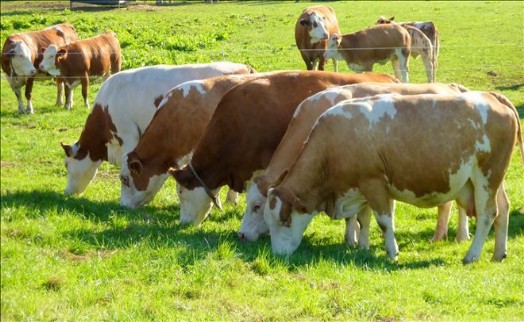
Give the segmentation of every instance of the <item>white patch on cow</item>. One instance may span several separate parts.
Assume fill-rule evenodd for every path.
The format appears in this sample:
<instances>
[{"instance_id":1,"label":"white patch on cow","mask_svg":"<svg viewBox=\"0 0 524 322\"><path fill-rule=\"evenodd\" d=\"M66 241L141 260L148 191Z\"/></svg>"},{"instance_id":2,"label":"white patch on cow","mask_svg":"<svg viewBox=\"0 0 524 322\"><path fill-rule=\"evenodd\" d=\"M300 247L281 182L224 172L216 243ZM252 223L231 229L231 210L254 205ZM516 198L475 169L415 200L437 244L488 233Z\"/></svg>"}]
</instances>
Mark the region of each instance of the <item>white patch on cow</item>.
<instances>
[{"instance_id":1,"label":"white patch on cow","mask_svg":"<svg viewBox=\"0 0 524 322\"><path fill-rule=\"evenodd\" d=\"M122 163L122 158L123 152L118 140L117 140L113 135L111 139L106 145L108 160L108 162L111 164L120 166Z\"/></svg>"},{"instance_id":2,"label":"white patch on cow","mask_svg":"<svg viewBox=\"0 0 524 322\"><path fill-rule=\"evenodd\" d=\"M27 44L21 41L16 41L13 50L13 56L11 59L11 64L13 69L17 76L27 77L35 75L37 71L33 65L31 52Z\"/></svg>"},{"instance_id":3,"label":"white patch on cow","mask_svg":"<svg viewBox=\"0 0 524 322\"><path fill-rule=\"evenodd\" d=\"M334 218L339 219L345 218L349 218L355 215L359 212L365 207L367 207L367 201L364 196L359 189L350 189L342 196L338 198L335 203L335 209Z\"/></svg>"},{"instance_id":4,"label":"white patch on cow","mask_svg":"<svg viewBox=\"0 0 524 322\"><path fill-rule=\"evenodd\" d=\"M250 241L256 241L260 235L268 232L269 228L264 219L264 212L267 198L262 194L256 184L252 184L248 190L246 198L246 206L241 225L239 230L239 234L242 234L244 238Z\"/></svg>"},{"instance_id":5,"label":"white patch on cow","mask_svg":"<svg viewBox=\"0 0 524 322\"><path fill-rule=\"evenodd\" d=\"M419 29L419 30L424 28L427 24L426 22L416 22L412 25L416 28Z\"/></svg>"},{"instance_id":6,"label":"white patch on cow","mask_svg":"<svg viewBox=\"0 0 524 322\"><path fill-rule=\"evenodd\" d=\"M366 67L362 65L354 63L347 63L348 67L354 71L357 72L362 72L366 71Z\"/></svg>"},{"instance_id":7,"label":"white patch on cow","mask_svg":"<svg viewBox=\"0 0 524 322\"><path fill-rule=\"evenodd\" d=\"M329 33L326 27L326 25L324 17L320 16L315 12L314 12L310 15L309 20L310 22L312 27L310 31L309 30L309 34L311 38L311 44L314 44L322 40L328 39L329 35Z\"/></svg>"},{"instance_id":8,"label":"white patch on cow","mask_svg":"<svg viewBox=\"0 0 524 322\"><path fill-rule=\"evenodd\" d=\"M194 189L190 190L177 183L177 192L180 203L180 222L183 224L191 224L198 225L203 222L206 217L208 216L212 206L212 199L207 194L203 187L195 187ZM214 195L220 189L216 189L213 193Z\"/></svg>"},{"instance_id":9,"label":"white patch on cow","mask_svg":"<svg viewBox=\"0 0 524 322\"><path fill-rule=\"evenodd\" d=\"M393 99L387 95L381 95L381 99L377 100L373 104L369 103L361 102L359 110L372 124L377 123L383 118L387 116L394 120L397 111L394 105Z\"/></svg>"},{"instance_id":10,"label":"white patch on cow","mask_svg":"<svg viewBox=\"0 0 524 322\"><path fill-rule=\"evenodd\" d=\"M56 55L58 51L58 47L55 45L49 45L45 50L43 55L43 59L39 66L40 69L47 72L51 75L56 76L60 76L60 71L55 64Z\"/></svg>"},{"instance_id":11,"label":"white patch on cow","mask_svg":"<svg viewBox=\"0 0 524 322\"><path fill-rule=\"evenodd\" d=\"M291 223L290 227L286 227L280 222L279 215L282 205L282 201L277 197L272 197L276 199L276 204L274 209L272 209L266 204L264 214L264 218L269 227L271 238L272 249L274 253L282 255L291 255L299 246L305 230L315 214L298 214L294 209L291 214Z\"/></svg>"},{"instance_id":12,"label":"white patch on cow","mask_svg":"<svg viewBox=\"0 0 524 322\"><path fill-rule=\"evenodd\" d=\"M81 82L80 80L75 80L75 81L71 83L67 82L64 84L72 90L78 86Z\"/></svg>"},{"instance_id":13,"label":"white patch on cow","mask_svg":"<svg viewBox=\"0 0 524 322\"><path fill-rule=\"evenodd\" d=\"M163 96L163 98L159 104L157 108L158 110L162 108L162 107L166 105L169 100L170 96L168 98L167 94L166 96ZM168 94L171 95L171 94L172 93Z\"/></svg>"},{"instance_id":14,"label":"white patch on cow","mask_svg":"<svg viewBox=\"0 0 524 322\"><path fill-rule=\"evenodd\" d=\"M353 118L352 111L344 108L346 103L350 102L348 101L341 101L335 105L324 112L321 117L316 120L315 127L318 122L319 122L321 118L326 117L333 116L340 116L344 117L348 119L352 119Z\"/></svg>"},{"instance_id":15,"label":"white patch on cow","mask_svg":"<svg viewBox=\"0 0 524 322\"><path fill-rule=\"evenodd\" d=\"M476 142L476 151L481 152L491 152L491 147L489 139L485 133L481 140Z\"/></svg>"},{"instance_id":16,"label":"white patch on cow","mask_svg":"<svg viewBox=\"0 0 524 322\"><path fill-rule=\"evenodd\" d=\"M76 159L73 157L65 157L65 163L68 173L68 178L67 185L65 189L65 194L81 194L86 188L95 176L98 168L102 164L102 159L94 163L90 158L88 153L86 157L80 160ZM73 156L75 155L79 148L75 145L73 147Z\"/></svg>"},{"instance_id":17,"label":"white patch on cow","mask_svg":"<svg viewBox=\"0 0 524 322\"><path fill-rule=\"evenodd\" d=\"M149 178L149 182L146 190L142 191L136 188L127 168L128 167L122 167L121 176L127 175L129 186L121 184L121 205L129 208L134 209L150 202L158 192L161 188L166 179L169 178L169 173L165 173L160 175L155 175Z\"/></svg>"},{"instance_id":18,"label":"white patch on cow","mask_svg":"<svg viewBox=\"0 0 524 322\"><path fill-rule=\"evenodd\" d=\"M190 153L180 157L176 160L175 161L175 166L179 169L181 168L185 165L189 163L192 157L193 153L191 151Z\"/></svg>"},{"instance_id":19,"label":"white patch on cow","mask_svg":"<svg viewBox=\"0 0 524 322\"><path fill-rule=\"evenodd\" d=\"M190 82L182 84L181 85L177 87L179 91L181 91L184 98L187 97L192 89L197 90L201 95L205 95L206 92L204 88L202 83L200 81L196 82Z\"/></svg>"}]
</instances>

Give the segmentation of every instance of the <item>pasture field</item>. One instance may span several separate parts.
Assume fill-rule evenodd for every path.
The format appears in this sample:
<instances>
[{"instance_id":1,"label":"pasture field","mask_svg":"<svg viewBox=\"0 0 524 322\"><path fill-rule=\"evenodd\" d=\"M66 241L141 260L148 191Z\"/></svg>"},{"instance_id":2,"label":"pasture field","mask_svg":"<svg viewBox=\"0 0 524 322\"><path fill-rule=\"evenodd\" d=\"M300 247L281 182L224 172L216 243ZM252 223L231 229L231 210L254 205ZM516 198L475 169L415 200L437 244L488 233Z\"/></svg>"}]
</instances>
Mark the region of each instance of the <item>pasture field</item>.
<instances>
[{"instance_id":1,"label":"pasture field","mask_svg":"<svg viewBox=\"0 0 524 322\"><path fill-rule=\"evenodd\" d=\"M495 245L492 232L478 262L464 267L461 262L471 242L454 242L457 221L456 208L451 220L448 241L430 244L436 222L436 209L421 209L398 203L396 215L396 234L400 250L399 263L388 261L377 224L372 219L370 251L363 251L344 245L344 223L317 216L309 227L299 248L289 259L272 255L269 236L254 243L241 243L236 235L244 208L244 195L238 206L225 205L223 213L215 209L201 227L182 226L179 222L179 206L171 178L150 205L136 210L123 209L119 204L120 186L117 167L103 164L94 180L82 196L65 196L66 172L59 142L74 143L78 138L89 111L82 106L80 87L75 90L75 105L70 112L54 105L56 92L52 81L36 82L33 93L34 115L18 115L15 98L2 72L1 86L1 321L183 320L278 321L301 320L430 320L435 321L524 320L524 166L516 148L506 177L506 186L511 202L508 257L502 264L490 260ZM217 4L190 2L158 7L151 2L138 1L136 5L111 9L69 10L69 2L1 1L1 43L9 34L39 29L60 22L72 22L82 39L110 30L115 31L123 47L124 69L161 63L176 64L228 60L251 64L256 70L305 69L294 43L294 25L299 14L310 2L221 2ZM417 2L327 2L335 9L343 32L351 32L372 25L380 15L395 16L397 20L433 20L442 34L437 81L455 82L476 90L494 90L505 94L518 108L522 124L524 111L524 2ZM425 82L422 61L411 60L411 82ZM101 80L93 80L90 89L90 102L94 101ZM391 64L376 67L376 71L392 73ZM474 233L475 221L470 220L470 230ZM345 65L341 72L350 72Z\"/></svg>"}]
</instances>

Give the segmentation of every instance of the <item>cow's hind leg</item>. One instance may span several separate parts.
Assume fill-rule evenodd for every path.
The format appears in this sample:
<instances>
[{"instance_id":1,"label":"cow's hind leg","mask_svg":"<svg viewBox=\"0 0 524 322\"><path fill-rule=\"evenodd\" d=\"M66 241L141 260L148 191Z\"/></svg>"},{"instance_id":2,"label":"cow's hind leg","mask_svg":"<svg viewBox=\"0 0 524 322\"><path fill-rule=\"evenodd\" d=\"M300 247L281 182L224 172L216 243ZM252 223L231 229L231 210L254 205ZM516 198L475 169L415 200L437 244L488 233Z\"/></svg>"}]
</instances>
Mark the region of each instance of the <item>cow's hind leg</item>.
<instances>
[{"instance_id":1,"label":"cow's hind leg","mask_svg":"<svg viewBox=\"0 0 524 322\"><path fill-rule=\"evenodd\" d=\"M448 202L438 206L438 216L437 223L434 235L431 242L434 242L447 239L448 230L448 226L451 212L452 202Z\"/></svg>"},{"instance_id":2,"label":"cow's hind leg","mask_svg":"<svg viewBox=\"0 0 524 322\"><path fill-rule=\"evenodd\" d=\"M371 209L367 206L365 208L361 209L361 210L357 215L357 219L360 225L360 231L358 239L358 244L361 249L369 250L370 246L369 230L370 230Z\"/></svg>"},{"instance_id":3,"label":"cow's hind leg","mask_svg":"<svg viewBox=\"0 0 524 322\"><path fill-rule=\"evenodd\" d=\"M507 252L507 241L509 218L509 214L510 204L503 183L497 193L497 204L498 214L494 221L495 239L495 249L493 257L493 261L502 261L506 258Z\"/></svg>"}]
</instances>

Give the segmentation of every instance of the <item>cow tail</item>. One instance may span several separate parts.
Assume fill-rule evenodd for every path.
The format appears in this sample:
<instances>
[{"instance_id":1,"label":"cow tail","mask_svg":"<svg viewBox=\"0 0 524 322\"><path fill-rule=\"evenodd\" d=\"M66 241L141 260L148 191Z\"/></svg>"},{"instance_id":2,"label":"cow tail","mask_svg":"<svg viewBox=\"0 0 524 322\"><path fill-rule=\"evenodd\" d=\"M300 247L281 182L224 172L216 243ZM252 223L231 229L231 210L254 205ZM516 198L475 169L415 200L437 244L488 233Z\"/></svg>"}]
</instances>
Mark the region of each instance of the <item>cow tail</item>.
<instances>
[{"instance_id":1,"label":"cow tail","mask_svg":"<svg viewBox=\"0 0 524 322\"><path fill-rule=\"evenodd\" d=\"M501 103L507 106L512 109L516 117L517 127L517 138L522 160L524 163L524 145L523 143L521 130L520 119L518 112L516 108L511 102L508 98L501 94L496 92L488 92L492 95Z\"/></svg>"}]
</instances>

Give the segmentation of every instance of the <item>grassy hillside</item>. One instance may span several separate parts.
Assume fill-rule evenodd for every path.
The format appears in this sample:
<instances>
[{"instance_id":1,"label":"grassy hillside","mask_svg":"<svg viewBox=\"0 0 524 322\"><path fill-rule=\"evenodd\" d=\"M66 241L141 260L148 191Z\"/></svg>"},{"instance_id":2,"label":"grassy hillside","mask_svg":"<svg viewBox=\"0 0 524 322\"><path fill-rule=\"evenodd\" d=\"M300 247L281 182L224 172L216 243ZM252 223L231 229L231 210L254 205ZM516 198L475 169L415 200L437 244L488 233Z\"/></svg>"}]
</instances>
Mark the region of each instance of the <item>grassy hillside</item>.
<instances>
[{"instance_id":1,"label":"grassy hillside","mask_svg":"<svg viewBox=\"0 0 524 322\"><path fill-rule=\"evenodd\" d=\"M353 320L524 320L524 214L518 210L524 207L524 165L515 150L506 179L511 206L508 257L503 264L490 262L495 240L491 233L478 263L466 266L460 263L471 242L455 243L456 209L451 220L448 242L430 244L436 222L436 209L420 209L404 204L397 205L396 226L401 258L396 265L387 259L378 226L372 220L371 251L364 251L344 246L344 223L318 216L309 227L297 252L288 259L272 256L268 236L255 243L240 243L236 237L243 211L243 196L239 206L227 205L222 213L214 209L212 215L201 227L181 226L173 179L169 180L150 205L137 210L129 210L119 206L118 168L104 163L95 179L82 196L64 197L66 177L60 140L71 144L78 139L88 112L81 105L80 87L75 90L75 107L69 112L55 106L55 87L50 81L36 83L33 91L35 115L18 115L16 100L3 73L1 83L1 317L3 321L38 320ZM294 24L301 11L310 2L221 2L213 5L195 2L160 7L139 0L136 5L118 9L91 8L70 11L68 2L1 1L1 39L12 33L35 30L64 21L73 23L82 39L110 30L116 32L123 48L124 68L162 63L177 64L223 60L248 63L258 70L305 69L294 43ZM336 11L343 32L352 32L372 25L380 15L395 16L397 20L433 20L442 35L437 81L460 83L472 89L499 91L512 100L524 119L524 5L520 2L363 2L328 2ZM411 61L410 79L414 82L425 82L421 60ZM101 80L94 80L90 88L90 101L94 102ZM376 71L392 73L391 64L376 67ZM341 72L351 72L344 65ZM471 232L476 228L472 219Z\"/></svg>"}]
</instances>

